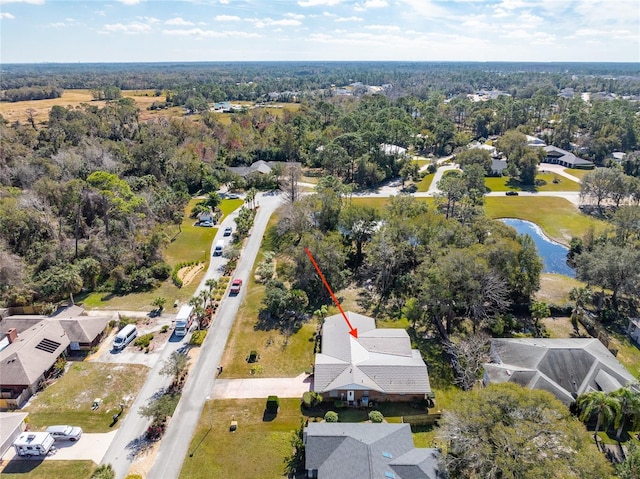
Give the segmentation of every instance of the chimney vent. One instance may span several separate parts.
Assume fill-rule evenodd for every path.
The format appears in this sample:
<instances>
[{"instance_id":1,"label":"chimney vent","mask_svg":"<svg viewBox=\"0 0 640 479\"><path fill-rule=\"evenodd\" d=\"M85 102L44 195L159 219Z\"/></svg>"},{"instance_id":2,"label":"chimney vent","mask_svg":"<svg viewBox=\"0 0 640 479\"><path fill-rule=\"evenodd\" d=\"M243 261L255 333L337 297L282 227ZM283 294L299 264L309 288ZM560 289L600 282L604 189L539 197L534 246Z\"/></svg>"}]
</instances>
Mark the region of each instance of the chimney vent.
<instances>
[{"instance_id":1,"label":"chimney vent","mask_svg":"<svg viewBox=\"0 0 640 479\"><path fill-rule=\"evenodd\" d=\"M6 336L9 342L9 344L13 343L17 338L18 336L17 331L15 328L11 328L6 332Z\"/></svg>"}]
</instances>

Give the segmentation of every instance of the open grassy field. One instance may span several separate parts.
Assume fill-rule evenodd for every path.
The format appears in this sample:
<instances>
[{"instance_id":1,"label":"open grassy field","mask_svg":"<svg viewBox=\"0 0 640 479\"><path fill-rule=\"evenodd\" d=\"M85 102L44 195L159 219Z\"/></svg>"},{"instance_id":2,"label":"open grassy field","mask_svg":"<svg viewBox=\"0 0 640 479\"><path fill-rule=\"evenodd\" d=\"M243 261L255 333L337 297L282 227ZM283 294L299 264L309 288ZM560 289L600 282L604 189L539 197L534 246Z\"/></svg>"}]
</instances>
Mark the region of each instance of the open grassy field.
<instances>
[{"instance_id":1,"label":"open grassy field","mask_svg":"<svg viewBox=\"0 0 640 479\"><path fill-rule=\"evenodd\" d=\"M301 425L300 399L280 399L280 411L272 421L263 421L266 398L264 399L216 400L208 402L204 407L202 417L193 437L179 477L183 479L215 478L238 479L268 479L285 477L283 459L291 453L290 439L294 430ZM238 421L237 432L229 432L229 425L233 417Z\"/></svg>"},{"instance_id":2,"label":"open grassy field","mask_svg":"<svg viewBox=\"0 0 640 479\"><path fill-rule=\"evenodd\" d=\"M568 245L572 237L582 237L592 226L597 231L603 231L607 225L604 221L595 219L582 213L572 204L563 198L549 197L511 197L507 198L495 197L486 197L485 202L485 214L491 218L504 218L508 217L524 219L538 224L549 237L563 244Z\"/></svg>"},{"instance_id":3,"label":"open grassy field","mask_svg":"<svg viewBox=\"0 0 640 479\"><path fill-rule=\"evenodd\" d=\"M576 169L567 168L563 170L565 172L581 179L588 173L594 170Z\"/></svg>"},{"instance_id":4,"label":"open grassy field","mask_svg":"<svg viewBox=\"0 0 640 479\"><path fill-rule=\"evenodd\" d=\"M27 110L32 110L36 123L42 125L48 120L49 112L54 105L74 108L84 103L100 107L104 107L105 101L94 101L91 91L86 89L69 89L64 91L60 98L53 99L35 100L16 102L0 102L0 113L7 121L12 122L18 121L22 123L26 122L28 118ZM178 117L185 116L183 108L179 106L161 110L147 110L155 102L164 102L166 97L163 95L156 97L154 90L122 90L122 98L132 98L140 110L140 119L144 121L156 117ZM262 107L274 116L282 117L285 111L297 111L301 104L291 103ZM231 115L220 113L219 118L221 124L231 124ZM254 106L253 102L237 102L250 108ZM189 115L195 121L200 120L200 115Z\"/></svg>"},{"instance_id":5,"label":"open grassy field","mask_svg":"<svg viewBox=\"0 0 640 479\"><path fill-rule=\"evenodd\" d=\"M540 191L580 191L580 185L577 183L565 177L551 173L536 174L536 179L543 180L546 184L538 187L528 186L524 186L517 184L512 184L509 177L485 177L485 185L491 192L512 191L529 191L533 192Z\"/></svg>"},{"instance_id":6,"label":"open grassy field","mask_svg":"<svg viewBox=\"0 0 640 479\"><path fill-rule=\"evenodd\" d=\"M559 274L543 273L540 279L540 290L535 293L535 300L558 305L563 305L570 301L569 298L569 293L573 288L586 286L582 281Z\"/></svg>"},{"instance_id":7,"label":"open grassy field","mask_svg":"<svg viewBox=\"0 0 640 479\"><path fill-rule=\"evenodd\" d=\"M41 124L48 120L49 112L53 106L76 107L84 103L104 107L105 101L95 101L90 91L85 89L65 90L60 98L55 99L35 100L16 102L0 102L0 114L10 122L18 121L23 122L27 121L28 115L27 110L33 109L36 123ZM141 109L141 119L145 120L155 116L183 116L182 108L177 107L164 110L150 111L146 109L155 101L163 102L165 98L164 96L156 97L153 90L125 90L121 92L123 98L133 98L136 104Z\"/></svg>"},{"instance_id":8,"label":"open grassy field","mask_svg":"<svg viewBox=\"0 0 640 479\"><path fill-rule=\"evenodd\" d=\"M75 461L63 461L55 460L51 461L23 460L15 460L4 465L4 469L0 464L0 476L4 479L59 479L63 478L84 479L88 479L96 468L96 464L89 460Z\"/></svg>"},{"instance_id":9,"label":"open grassy field","mask_svg":"<svg viewBox=\"0 0 640 479\"><path fill-rule=\"evenodd\" d=\"M61 378L34 397L24 410L29 413L29 422L32 430L43 430L53 424L69 424L82 427L85 432L109 432L113 414L118 413L120 401L125 403L125 413L135 398L147 375L149 370L146 366L138 365L114 364L86 362L74 362ZM91 407L95 398L102 398L102 404L94 412Z\"/></svg>"},{"instance_id":10,"label":"open grassy field","mask_svg":"<svg viewBox=\"0 0 640 479\"><path fill-rule=\"evenodd\" d=\"M170 244L163 252L164 260L172 267L181 262L198 261L203 263L203 268L190 284L185 285L181 288L176 287L170 278L163 282L160 287L152 291L136 293L120 296L96 292L78 298L87 309L115 309L140 311L153 309L152 303L155 298L161 296L167 299L165 310L170 313L175 312L173 305L175 300L182 302L186 301L193 295L209 264L209 257L211 245L218 229L195 226L195 220L188 217L191 210L199 200L194 198L188 204L185 209L185 214L181 226L182 233L176 229L167 233L171 238ZM243 204L242 199L232 200L224 199L219 206L225 217Z\"/></svg>"},{"instance_id":11,"label":"open grassy field","mask_svg":"<svg viewBox=\"0 0 640 479\"><path fill-rule=\"evenodd\" d=\"M315 317L301 324L299 329L290 331L290 335L285 334L282 329L259 318L259 312L262 306L261 302L264 295L265 286L256 282L252 274L247 284L247 293L240 307L221 361L224 366L224 374L226 378L244 378L252 376L251 369L255 366L259 366L257 375L268 377L295 377L308 369L313 360L313 350L317 325ZM259 353L260 359L257 363L249 364L245 359L253 349ZM268 250L269 246L263 242L253 270L263 259L263 252ZM278 221L277 214L270 218L269 228Z\"/></svg>"}]
</instances>

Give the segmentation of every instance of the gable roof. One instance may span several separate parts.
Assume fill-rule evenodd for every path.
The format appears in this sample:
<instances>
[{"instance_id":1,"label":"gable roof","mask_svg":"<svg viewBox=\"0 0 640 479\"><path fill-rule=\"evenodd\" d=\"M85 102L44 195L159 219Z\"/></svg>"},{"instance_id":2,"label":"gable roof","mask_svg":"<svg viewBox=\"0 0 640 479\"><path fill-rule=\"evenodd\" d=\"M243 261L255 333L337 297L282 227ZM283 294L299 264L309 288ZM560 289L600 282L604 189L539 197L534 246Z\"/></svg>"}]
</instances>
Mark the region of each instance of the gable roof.
<instances>
[{"instance_id":1,"label":"gable roof","mask_svg":"<svg viewBox=\"0 0 640 479\"><path fill-rule=\"evenodd\" d=\"M411 348L410 338L404 329L375 329L375 319L348 311L346 315L352 327L358 330L358 338L351 337L348 326L340 313L326 318L323 323L321 352L316 355L314 374L314 387L317 392L324 392L339 389L373 390L390 394L426 394L431 392L427 368L419 352Z\"/></svg>"},{"instance_id":2,"label":"gable roof","mask_svg":"<svg viewBox=\"0 0 640 479\"><path fill-rule=\"evenodd\" d=\"M409 424L333 423L311 423L304 429L305 453L305 469L317 471L318 479L328 478L359 479L393 477L397 479L434 479L438 477L439 453L437 449L415 449Z\"/></svg>"},{"instance_id":3,"label":"gable roof","mask_svg":"<svg viewBox=\"0 0 640 479\"><path fill-rule=\"evenodd\" d=\"M47 370L51 368L62 353L70 345L70 340L59 322L43 320L32 327L24 331L6 348L0 352L0 380L3 385L29 386L34 384Z\"/></svg>"},{"instance_id":4,"label":"gable roof","mask_svg":"<svg viewBox=\"0 0 640 479\"><path fill-rule=\"evenodd\" d=\"M272 172L273 168L279 165L283 166L288 164L292 165L296 167L300 167L302 163L296 162L283 162L258 160L254 162L249 166L229 167L230 171L243 177L245 177L253 173L268 174Z\"/></svg>"},{"instance_id":5,"label":"gable roof","mask_svg":"<svg viewBox=\"0 0 640 479\"><path fill-rule=\"evenodd\" d=\"M586 338L540 339L536 338L491 339L491 352L492 362L485 365L485 377L490 382L514 382L526 387L547 390L568 405L580 394L591 391L600 390L607 392L614 391L636 380L597 338Z\"/></svg>"},{"instance_id":6,"label":"gable roof","mask_svg":"<svg viewBox=\"0 0 640 479\"><path fill-rule=\"evenodd\" d=\"M553 160L565 162L571 166L584 165L593 165L593 162L575 156L573 153L551 145L545 146L543 148L546 154L546 161Z\"/></svg>"}]
</instances>

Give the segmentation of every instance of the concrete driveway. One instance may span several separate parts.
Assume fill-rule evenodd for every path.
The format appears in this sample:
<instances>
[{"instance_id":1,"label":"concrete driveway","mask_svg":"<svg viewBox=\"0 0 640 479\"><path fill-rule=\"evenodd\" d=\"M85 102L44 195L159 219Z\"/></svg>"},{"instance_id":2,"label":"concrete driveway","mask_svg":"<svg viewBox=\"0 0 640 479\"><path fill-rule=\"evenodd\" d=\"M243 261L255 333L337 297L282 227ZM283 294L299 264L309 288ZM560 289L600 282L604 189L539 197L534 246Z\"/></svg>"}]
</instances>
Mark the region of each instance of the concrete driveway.
<instances>
[{"instance_id":1,"label":"concrete driveway","mask_svg":"<svg viewBox=\"0 0 640 479\"><path fill-rule=\"evenodd\" d=\"M313 377L304 373L294 378L263 378L241 379L217 379L214 385L211 398L265 398L270 395L275 395L286 398L301 398L303 393L313 389Z\"/></svg>"},{"instance_id":2,"label":"concrete driveway","mask_svg":"<svg viewBox=\"0 0 640 479\"><path fill-rule=\"evenodd\" d=\"M114 430L107 433L83 433L81 438L77 442L63 441L57 441L55 444L55 450L45 457L45 460L90 460L99 465L104 455L116 434L118 430ZM13 460L20 460L41 461L43 458L37 457L28 458L16 456L14 448L12 446L2 457L3 465Z\"/></svg>"}]
</instances>

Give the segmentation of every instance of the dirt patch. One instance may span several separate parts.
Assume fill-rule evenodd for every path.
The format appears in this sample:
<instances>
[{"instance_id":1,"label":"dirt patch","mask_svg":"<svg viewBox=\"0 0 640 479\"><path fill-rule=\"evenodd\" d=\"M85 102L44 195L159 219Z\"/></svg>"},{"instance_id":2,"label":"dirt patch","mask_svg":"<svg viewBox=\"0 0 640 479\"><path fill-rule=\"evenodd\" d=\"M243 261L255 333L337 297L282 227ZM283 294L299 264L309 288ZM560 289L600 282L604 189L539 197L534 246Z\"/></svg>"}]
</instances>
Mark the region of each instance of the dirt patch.
<instances>
[{"instance_id":1,"label":"dirt patch","mask_svg":"<svg viewBox=\"0 0 640 479\"><path fill-rule=\"evenodd\" d=\"M196 276L200 273L204 267L204 263L198 263L200 264L185 267L180 269L178 272L178 277L183 283L183 287L191 283Z\"/></svg>"}]
</instances>

